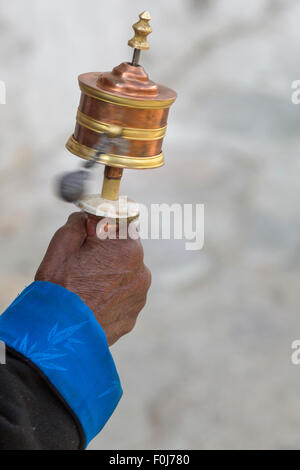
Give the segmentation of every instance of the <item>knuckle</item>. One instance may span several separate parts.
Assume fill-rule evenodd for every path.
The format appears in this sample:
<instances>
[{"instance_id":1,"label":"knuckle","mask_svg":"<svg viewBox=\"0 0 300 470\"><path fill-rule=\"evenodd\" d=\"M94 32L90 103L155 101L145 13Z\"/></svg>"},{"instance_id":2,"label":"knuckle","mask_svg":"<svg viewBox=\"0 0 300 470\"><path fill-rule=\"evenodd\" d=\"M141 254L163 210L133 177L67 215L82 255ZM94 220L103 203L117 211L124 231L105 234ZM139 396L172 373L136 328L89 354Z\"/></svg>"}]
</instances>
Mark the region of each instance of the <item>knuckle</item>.
<instances>
[{"instance_id":1,"label":"knuckle","mask_svg":"<svg viewBox=\"0 0 300 470\"><path fill-rule=\"evenodd\" d=\"M144 250L141 242L140 241L136 241L136 257L138 261L143 262L144 258Z\"/></svg>"},{"instance_id":2,"label":"knuckle","mask_svg":"<svg viewBox=\"0 0 300 470\"><path fill-rule=\"evenodd\" d=\"M128 240L128 247L129 253L128 253L132 262L137 265L143 263L144 256L144 252L143 247L140 241L141 240L130 240L132 239Z\"/></svg>"},{"instance_id":3,"label":"knuckle","mask_svg":"<svg viewBox=\"0 0 300 470\"><path fill-rule=\"evenodd\" d=\"M143 310L146 305L147 301L146 295L140 302L138 306L138 314Z\"/></svg>"},{"instance_id":4,"label":"knuckle","mask_svg":"<svg viewBox=\"0 0 300 470\"><path fill-rule=\"evenodd\" d=\"M127 333L128 333L132 332L136 325L136 318L132 319L128 322L127 329L128 330Z\"/></svg>"},{"instance_id":5,"label":"knuckle","mask_svg":"<svg viewBox=\"0 0 300 470\"><path fill-rule=\"evenodd\" d=\"M67 224L74 223L74 224L79 223L86 219L86 214L83 212L74 212L68 217Z\"/></svg>"},{"instance_id":6,"label":"knuckle","mask_svg":"<svg viewBox=\"0 0 300 470\"><path fill-rule=\"evenodd\" d=\"M145 290L147 291L150 289L152 281L152 275L150 270L145 266L144 267L142 278L143 285Z\"/></svg>"},{"instance_id":7,"label":"knuckle","mask_svg":"<svg viewBox=\"0 0 300 470\"><path fill-rule=\"evenodd\" d=\"M134 328L135 324L132 323L134 322L127 322L125 326L123 328L122 335L126 335L130 333L131 333Z\"/></svg>"},{"instance_id":8,"label":"knuckle","mask_svg":"<svg viewBox=\"0 0 300 470\"><path fill-rule=\"evenodd\" d=\"M79 213L74 213L70 215L67 222L63 228L69 233L71 232L74 233L81 233L86 231L86 228L87 218L86 214L82 212L77 212Z\"/></svg>"},{"instance_id":9,"label":"knuckle","mask_svg":"<svg viewBox=\"0 0 300 470\"><path fill-rule=\"evenodd\" d=\"M58 229L55 234L54 238L60 240L60 241L66 239L66 240L70 238L76 231L76 229L74 226L66 224Z\"/></svg>"},{"instance_id":10,"label":"knuckle","mask_svg":"<svg viewBox=\"0 0 300 470\"><path fill-rule=\"evenodd\" d=\"M57 230L52 240L53 242L58 243L56 242L63 243L68 243L73 240L73 239L77 241L78 237L83 237L86 232L85 224L82 222L85 220L84 213L82 218L80 213L76 213L71 215L74 217L72 224L68 222ZM76 215L77 223L74 223L75 217Z\"/></svg>"},{"instance_id":11,"label":"knuckle","mask_svg":"<svg viewBox=\"0 0 300 470\"><path fill-rule=\"evenodd\" d=\"M58 237L63 237L67 234L70 233L71 229L70 226L66 225L65 225L61 227L56 231L55 236Z\"/></svg>"},{"instance_id":12,"label":"knuckle","mask_svg":"<svg viewBox=\"0 0 300 470\"><path fill-rule=\"evenodd\" d=\"M131 332L132 332L136 325L138 314L135 308L134 310L130 312L127 316L126 320L123 320L123 324L122 333L124 335L128 334Z\"/></svg>"},{"instance_id":13,"label":"knuckle","mask_svg":"<svg viewBox=\"0 0 300 470\"><path fill-rule=\"evenodd\" d=\"M69 227L65 225L65 226L60 227L55 233L50 243L49 248L56 248L59 244L64 243L64 240L69 237L70 231Z\"/></svg>"},{"instance_id":14,"label":"knuckle","mask_svg":"<svg viewBox=\"0 0 300 470\"><path fill-rule=\"evenodd\" d=\"M147 301L147 297L146 295L142 295L137 299L133 308L133 309L128 317L128 321L135 325L140 314L146 305Z\"/></svg>"}]
</instances>

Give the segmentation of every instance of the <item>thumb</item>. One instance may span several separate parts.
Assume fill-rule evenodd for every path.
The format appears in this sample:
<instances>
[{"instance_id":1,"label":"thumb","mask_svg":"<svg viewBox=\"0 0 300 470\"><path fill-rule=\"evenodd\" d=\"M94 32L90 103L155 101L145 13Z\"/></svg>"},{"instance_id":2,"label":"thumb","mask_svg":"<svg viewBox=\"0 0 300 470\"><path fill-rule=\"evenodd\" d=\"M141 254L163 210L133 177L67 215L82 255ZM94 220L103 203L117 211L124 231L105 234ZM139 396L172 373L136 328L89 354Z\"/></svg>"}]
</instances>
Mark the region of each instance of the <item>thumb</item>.
<instances>
[{"instance_id":1,"label":"thumb","mask_svg":"<svg viewBox=\"0 0 300 470\"><path fill-rule=\"evenodd\" d=\"M55 234L52 239L49 246L46 256L58 256L64 258L76 251L79 250L85 241L87 236L86 223L87 217L86 213L81 212L71 214L67 221L65 225L60 228Z\"/></svg>"}]
</instances>

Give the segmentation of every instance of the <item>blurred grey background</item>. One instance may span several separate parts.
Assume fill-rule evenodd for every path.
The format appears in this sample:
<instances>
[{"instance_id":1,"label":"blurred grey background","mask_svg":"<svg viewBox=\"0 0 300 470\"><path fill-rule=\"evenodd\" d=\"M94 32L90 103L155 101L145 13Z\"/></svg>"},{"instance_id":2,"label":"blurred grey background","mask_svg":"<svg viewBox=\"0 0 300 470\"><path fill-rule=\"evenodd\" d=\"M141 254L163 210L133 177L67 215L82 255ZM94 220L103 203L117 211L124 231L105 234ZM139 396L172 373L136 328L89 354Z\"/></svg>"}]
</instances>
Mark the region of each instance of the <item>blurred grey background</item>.
<instances>
[{"instance_id":1,"label":"blurred grey background","mask_svg":"<svg viewBox=\"0 0 300 470\"><path fill-rule=\"evenodd\" d=\"M121 192L143 203L204 203L206 208L205 247L201 252L186 252L183 241L145 241L146 260L153 273L153 284L148 303L134 332L113 347L113 354L124 386L124 396L116 412L101 434L91 445L91 449L245 449L262 448L281 449L300 448L300 369L291 364L291 342L300 337L299 291L300 285L299 134L300 106L291 104L291 82L299 79L300 5L297 0L253 0L249 2L234 0L105 0L0 0L0 77L7 85L7 104L0 107L0 191L1 199L0 238L0 302L2 311L32 279L54 231L64 223L72 207L57 200L53 192L54 178L63 171L78 168L80 162L63 148L73 130L79 98L77 75L84 72L109 70L132 55L126 43L132 36L131 26L141 11L149 9L152 14L151 52L143 54L142 63L153 79L178 90L179 98L170 115L169 131L165 146L166 166L161 170L142 172L126 172ZM102 172L99 168L94 185L99 187Z\"/></svg>"}]
</instances>

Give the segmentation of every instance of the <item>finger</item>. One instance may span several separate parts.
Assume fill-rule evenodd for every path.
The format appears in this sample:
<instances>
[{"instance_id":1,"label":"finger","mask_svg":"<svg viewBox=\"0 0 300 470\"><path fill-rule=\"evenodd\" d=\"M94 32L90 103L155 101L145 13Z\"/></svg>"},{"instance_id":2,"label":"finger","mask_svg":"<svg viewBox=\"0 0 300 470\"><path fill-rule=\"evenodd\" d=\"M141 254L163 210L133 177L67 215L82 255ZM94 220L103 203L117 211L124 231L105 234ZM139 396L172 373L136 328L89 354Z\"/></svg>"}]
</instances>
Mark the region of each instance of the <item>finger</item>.
<instances>
[{"instance_id":1,"label":"finger","mask_svg":"<svg viewBox=\"0 0 300 470\"><path fill-rule=\"evenodd\" d=\"M118 225L115 221L112 221L108 219L101 219L92 216L88 216L87 223L87 231L88 237L101 240L108 239L117 239L119 230Z\"/></svg>"},{"instance_id":2,"label":"finger","mask_svg":"<svg viewBox=\"0 0 300 470\"><path fill-rule=\"evenodd\" d=\"M66 225L69 225L78 230L85 231L86 233L86 227L87 217L88 217L86 213L84 212L75 212L70 215L66 223Z\"/></svg>"},{"instance_id":3,"label":"finger","mask_svg":"<svg viewBox=\"0 0 300 470\"><path fill-rule=\"evenodd\" d=\"M96 237L96 233L98 222L99 224L99 219L95 217L91 216L88 216L87 221L87 233L88 237Z\"/></svg>"},{"instance_id":4,"label":"finger","mask_svg":"<svg viewBox=\"0 0 300 470\"><path fill-rule=\"evenodd\" d=\"M139 229L139 221L133 221L129 224L125 221L121 221L119 225L116 220L114 220L107 218L99 219L101 218L89 215L87 221L87 232L89 238L98 238L99 240L112 239L114 240L118 238L125 239L140 240Z\"/></svg>"},{"instance_id":5,"label":"finger","mask_svg":"<svg viewBox=\"0 0 300 470\"><path fill-rule=\"evenodd\" d=\"M75 251L79 250L84 243L86 239L87 235L86 226L86 221L87 217L85 213L81 212L71 214L66 224L57 231L51 241L49 247L47 251L46 256L53 256L65 258Z\"/></svg>"},{"instance_id":6,"label":"finger","mask_svg":"<svg viewBox=\"0 0 300 470\"><path fill-rule=\"evenodd\" d=\"M140 239L139 241L128 239L127 240L116 238L118 239L109 239L101 240L96 237L88 237L83 245L82 250L85 250L89 255L93 254L93 259L95 263L98 261L102 269L106 270L107 273L112 274L121 274L139 271L143 266L144 251Z\"/></svg>"}]
</instances>

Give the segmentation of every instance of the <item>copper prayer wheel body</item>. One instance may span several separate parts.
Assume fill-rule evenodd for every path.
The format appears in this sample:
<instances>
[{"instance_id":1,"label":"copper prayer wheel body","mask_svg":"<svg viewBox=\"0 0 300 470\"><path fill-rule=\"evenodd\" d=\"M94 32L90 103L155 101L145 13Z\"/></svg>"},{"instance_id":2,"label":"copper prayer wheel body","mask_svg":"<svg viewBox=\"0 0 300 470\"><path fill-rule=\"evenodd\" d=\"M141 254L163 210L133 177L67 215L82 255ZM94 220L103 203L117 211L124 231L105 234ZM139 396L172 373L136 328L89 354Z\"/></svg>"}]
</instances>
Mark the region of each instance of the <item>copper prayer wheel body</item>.
<instances>
[{"instance_id":1,"label":"copper prayer wheel body","mask_svg":"<svg viewBox=\"0 0 300 470\"><path fill-rule=\"evenodd\" d=\"M139 169L149 169L159 167L164 164L164 156L162 150L163 141L166 133L169 110L177 97L176 92L164 86L151 81L142 66L135 66L128 63L122 63L111 72L101 73L87 73L79 76L79 85L82 93L77 116L76 128L66 145L67 149L74 154L87 160L94 159L98 152L97 148L101 145L101 136L109 130L110 126L115 125L122 128L122 137L127 141L126 149L117 149L117 153L102 154L97 156L97 161L111 167Z\"/></svg>"}]
</instances>

